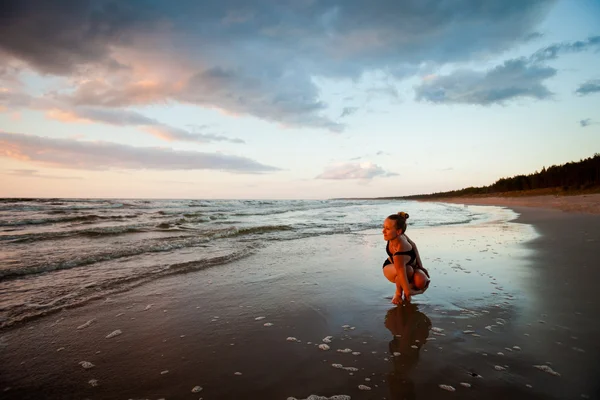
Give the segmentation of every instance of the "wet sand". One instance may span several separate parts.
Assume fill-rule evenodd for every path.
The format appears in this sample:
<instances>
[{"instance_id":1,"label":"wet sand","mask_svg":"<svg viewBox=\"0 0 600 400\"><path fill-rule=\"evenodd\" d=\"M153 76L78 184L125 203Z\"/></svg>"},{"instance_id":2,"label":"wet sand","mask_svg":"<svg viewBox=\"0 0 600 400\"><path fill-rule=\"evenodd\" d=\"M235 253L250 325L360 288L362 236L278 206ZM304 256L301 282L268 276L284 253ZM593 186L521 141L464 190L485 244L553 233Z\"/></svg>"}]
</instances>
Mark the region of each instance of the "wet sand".
<instances>
[{"instance_id":1,"label":"wet sand","mask_svg":"<svg viewBox=\"0 0 600 400\"><path fill-rule=\"evenodd\" d=\"M169 399L306 398L313 393L320 396L347 395L354 399L453 398L524 399L597 398L596 373L600 368L598 280L600 216L516 207L521 216L513 222L502 222L514 214L510 210L494 209L498 220L481 224L408 230L409 236L416 241L433 279L430 289L407 306L395 307L389 303L394 288L380 273L386 247L378 230L348 235L336 235L277 242L249 257L221 267L166 278L127 292L48 316L0 332L0 391L3 399L99 399L130 398ZM328 344L329 350L319 349L319 344ZM121 333L107 339L117 329ZM322 340L332 335L329 344Z\"/></svg>"},{"instance_id":2,"label":"wet sand","mask_svg":"<svg viewBox=\"0 0 600 400\"><path fill-rule=\"evenodd\" d=\"M569 212L585 213L600 214L600 194L588 194L568 196L545 195L541 196L529 196L513 197L505 196L483 197L461 197L432 200L449 203L477 205L486 205L512 207L532 207L550 209L557 209Z\"/></svg>"}]
</instances>

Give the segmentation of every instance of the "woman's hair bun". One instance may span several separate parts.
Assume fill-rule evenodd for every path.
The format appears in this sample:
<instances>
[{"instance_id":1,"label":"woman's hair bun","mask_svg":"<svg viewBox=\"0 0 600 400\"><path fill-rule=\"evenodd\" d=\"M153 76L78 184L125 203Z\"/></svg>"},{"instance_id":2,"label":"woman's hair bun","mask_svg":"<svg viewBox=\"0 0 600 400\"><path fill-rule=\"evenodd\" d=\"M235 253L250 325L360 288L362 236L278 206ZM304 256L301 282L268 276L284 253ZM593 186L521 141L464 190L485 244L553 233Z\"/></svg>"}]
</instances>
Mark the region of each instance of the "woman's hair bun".
<instances>
[{"instance_id":1,"label":"woman's hair bun","mask_svg":"<svg viewBox=\"0 0 600 400\"><path fill-rule=\"evenodd\" d=\"M406 219L410 218L409 217L409 214L402 211L397 213L399 214L398 215L403 218Z\"/></svg>"}]
</instances>

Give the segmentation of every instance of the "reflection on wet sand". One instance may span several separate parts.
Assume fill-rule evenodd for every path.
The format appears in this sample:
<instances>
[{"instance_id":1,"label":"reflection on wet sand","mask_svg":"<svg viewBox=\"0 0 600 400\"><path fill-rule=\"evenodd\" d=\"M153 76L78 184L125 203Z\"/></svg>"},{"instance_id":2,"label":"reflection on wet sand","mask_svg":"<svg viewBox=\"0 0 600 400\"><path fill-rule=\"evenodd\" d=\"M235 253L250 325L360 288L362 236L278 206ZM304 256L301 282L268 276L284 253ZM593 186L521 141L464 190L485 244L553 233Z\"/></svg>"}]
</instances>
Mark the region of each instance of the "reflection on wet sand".
<instances>
[{"instance_id":1,"label":"reflection on wet sand","mask_svg":"<svg viewBox=\"0 0 600 400\"><path fill-rule=\"evenodd\" d=\"M416 398L414 384L410 378L411 371L417 364L419 357L419 352L421 348L425 343L432 325L430 319L423 313L419 311L417 305L411 303L391 308L387 313L385 319L385 326L394 336L393 340L389 342L389 349L394 368L388 375L388 380L390 388L391 399L412 399Z\"/></svg>"}]
</instances>

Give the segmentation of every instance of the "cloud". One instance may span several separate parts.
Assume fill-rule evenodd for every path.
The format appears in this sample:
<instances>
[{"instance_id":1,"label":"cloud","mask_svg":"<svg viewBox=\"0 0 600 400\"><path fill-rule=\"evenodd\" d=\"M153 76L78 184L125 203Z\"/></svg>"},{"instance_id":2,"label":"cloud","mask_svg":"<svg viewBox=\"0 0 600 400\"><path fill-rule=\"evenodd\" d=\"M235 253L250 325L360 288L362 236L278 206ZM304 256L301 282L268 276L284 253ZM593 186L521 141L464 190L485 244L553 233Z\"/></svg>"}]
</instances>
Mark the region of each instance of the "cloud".
<instances>
[{"instance_id":1,"label":"cloud","mask_svg":"<svg viewBox=\"0 0 600 400\"><path fill-rule=\"evenodd\" d=\"M386 85L384 86L374 87L367 89L367 93L369 94L382 95L390 97L393 99L398 100L400 96L397 90L394 86L390 85Z\"/></svg>"},{"instance_id":2,"label":"cloud","mask_svg":"<svg viewBox=\"0 0 600 400\"><path fill-rule=\"evenodd\" d=\"M184 89L173 96L176 100L201 105L210 106L216 99L220 99L218 107L238 114L249 114L265 119L270 119L294 127L309 127L322 128L337 132L343 131L344 126L319 115L320 112L326 110L326 105L318 99L318 90L308 77L302 74L291 73L285 74L274 74L266 79L249 75L240 70L228 69L217 67L200 72L191 77Z\"/></svg>"},{"instance_id":3,"label":"cloud","mask_svg":"<svg viewBox=\"0 0 600 400\"><path fill-rule=\"evenodd\" d=\"M586 127L590 125L594 124L590 118L585 119L581 120L580 119L579 123L581 127Z\"/></svg>"},{"instance_id":4,"label":"cloud","mask_svg":"<svg viewBox=\"0 0 600 400\"><path fill-rule=\"evenodd\" d=\"M371 71L381 71L401 78L412 75L423 65L439 66L499 54L529 39L557 0L494 0L483 5L475 1L378 1L370 3L366 12L364 1L349 0L281 2L274 6L271 0L202 1L184 0L173 6L166 3L132 0L128 2L55 0L50 8L32 0L7 0L0 7L0 52L7 55L6 59L17 59L40 73L79 78L85 76L90 82L76 81L79 86L62 93L76 105L122 107L178 101L218 109L237 115L249 115L288 126L317 128L339 131L345 128L323 115L327 104L322 102L313 78L356 79Z\"/></svg>"},{"instance_id":5,"label":"cloud","mask_svg":"<svg viewBox=\"0 0 600 400\"><path fill-rule=\"evenodd\" d=\"M38 170L26 169L13 169L5 173L5 175L11 175L28 178L56 179L61 180L79 180L84 179L80 177L76 177L58 176L54 175L40 174Z\"/></svg>"},{"instance_id":6,"label":"cloud","mask_svg":"<svg viewBox=\"0 0 600 400\"><path fill-rule=\"evenodd\" d=\"M590 80L580 85L578 89L576 91L577 94L582 95L588 95L588 94L600 92L600 80Z\"/></svg>"},{"instance_id":7,"label":"cloud","mask_svg":"<svg viewBox=\"0 0 600 400\"><path fill-rule=\"evenodd\" d=\"M529 57L507 60L503 64L485 72L470 70L459 70L447 75L427 75L415 89L417 100L424 100L436 103L458 103L487 105L495 103L501 104L511 99L528 97L543 100L553 95L542 82L556 75L557 70L551 67L545 66L543 62L556 59L562 54L582 52L595 48L600 49L600 36L593 36L584 41L556 43L538 50ZM589 81L578 88L576 92L581 95L592 93L600 90L600 81Z\"/></svg>"},{"instance_id":8,"label":"cloud","mask_svg":"<svg viewBox=\"0 0 600 400\"><path fill-rule=\"evenodd\" d=\"M344 107L340 116L340 118L341 118L352 115L353 114L358 111L358 107Z\"/></svg>"},{"instance_id":9,"label":"cloud","mask_svg":"<svg viewBox=\"0 0 600 400\"><path fill-rule=\"evenodd\" d=\"M46 97L33 97L26 94L6 90L0 92L0 105L9 108L20 108L27 107L40 110L46 110L46 117L68 123L101 123L119 126L132 126L140 128L144 131L166 141L182 141L200 143L204 143L224 141L235 143L246 143L242 140L237 138L232 139L225 136L207 133L194 132L164 124L137 112L119 109L96 107L81 107L69 106L59 100ZM203 129L208 127L196 128Z\"/></svg>"},{"instance_id":10,"label":"cloud","mask_svg":"<svg viewBox=\"0 0 600 400\"><path fill-rule=\"evenodd\" d=\"M377 151L376 155L379 156L391 156L392 154L388 152L382 151Z\"/></svg>"},{"instance_id":11,"label":"cloud","mask_svg":"<svg viewBox=\"0 0 600 400\"><path fill-rule=\"evenodd\" d=\"M137 126L159 138L168 141L184 141L200 143L206 143L218 141L224 141L236 143L245 143L240 139L231 139L220 135L201 133L193 133L186 130L167 125L145 116L140 113L124 110L85 108L76 108L72 112L75 117L80 119L120 126Z\"/></svg>"},{"instance_id":12,"label":"cloud","mask_svg":"<svg viewBox=\"0 0 600 400\"><path fill-rule=\"evenodd\" d=\"M347 163L342 163L331 166L325 169L325 171L316 178L319 179L326 179L339 180L356 179L369 180L379 176L385 177L395 176L399 174L387 172L379 166L370 162L359 163L355 162L349 162Z\"/></svg>"},{"instance_id":13,"label":"cloud","mask_svg":"<svg viewBox=\"0 0 600 400\"><path fill-rule=\"evenodd\" d=\"M531 61L536 62L540 62L557 59L560 54L576 53L586 51L595 48L600 49L600 36L593 36L584 41L556 43L536 51L531 57Z\"/></svg>"},{"instance_id":14,"label":"cloud","mask_svg":"<svg viewBox=\"0 0 600 400\"><path fill-rule=\"evenodd\" d=\"M51 6L41 4L33 0L9 0L2 3L0 10L0 49L26 62L39 71L52 74L67 74L86 64L99 64L115 68L120 64L111 57L111 45L121 41L128 42L130 34L137 29L142 29L142 25L136 23L141 19L135 14L144 13L142 9L135 10L125 5L107 2L94 2L71 0L53 2Z\"/></svg>"},{"instance_id":15,"label":"cloud","mask_svg":"<svg viewBox=\"0 0 600 400\"><path fill-rule=\"evenodd\" d=\"M59 139L21 134L13 134L0 131L0 156L52 167L89 170L131 169L136 170L144 169L155 170L216 170L240 173L256 173L276 171L280 168L265 165L244 157L220 154L214 154L190 151L181 151L163 148L139 147L106 142L94 142L78 141L70 139Z\"/></svg>"},{"instance_id":16,"label":"cloud","mask_svg":"<svg viewBox=\"0 0 600 400\"><path fill-rule=\"evenodd\" d=\"M473 104L488 105L496 103L502 104L511 99L527 97L538 99L545 99L551 97L552 93L544 86L543 82L556 74L557 70L553 68L529 63L524 59L512 59L486 72L466 70L459 70L447 75L430 77L415 88L416 99L420 101L428 101L441 104Z\"/></svg>"}]
</instances>

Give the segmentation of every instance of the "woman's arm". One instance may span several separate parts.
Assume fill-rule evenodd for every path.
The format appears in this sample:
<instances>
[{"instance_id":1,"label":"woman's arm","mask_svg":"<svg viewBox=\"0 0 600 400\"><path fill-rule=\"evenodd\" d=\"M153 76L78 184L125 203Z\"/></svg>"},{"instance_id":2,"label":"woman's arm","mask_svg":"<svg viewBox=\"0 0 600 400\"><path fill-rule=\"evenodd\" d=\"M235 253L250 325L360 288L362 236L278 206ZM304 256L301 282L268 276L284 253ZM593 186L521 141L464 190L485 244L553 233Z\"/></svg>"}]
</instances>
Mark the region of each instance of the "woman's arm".
<instances>
[{"instance_id":1,"label":"woman's arm","mask_svg":"<svg viewBox=\"0 0 600 400\"><path fill-rule=\"evenodd\" d=\"M405 236L407 240L411 245L415 251L416 257L417 266L424 271L424 272L427 276L429 279L429 274L428 272L423 266L418 249L416 244L405 234Z\"/></svg>"}]
</instances>

